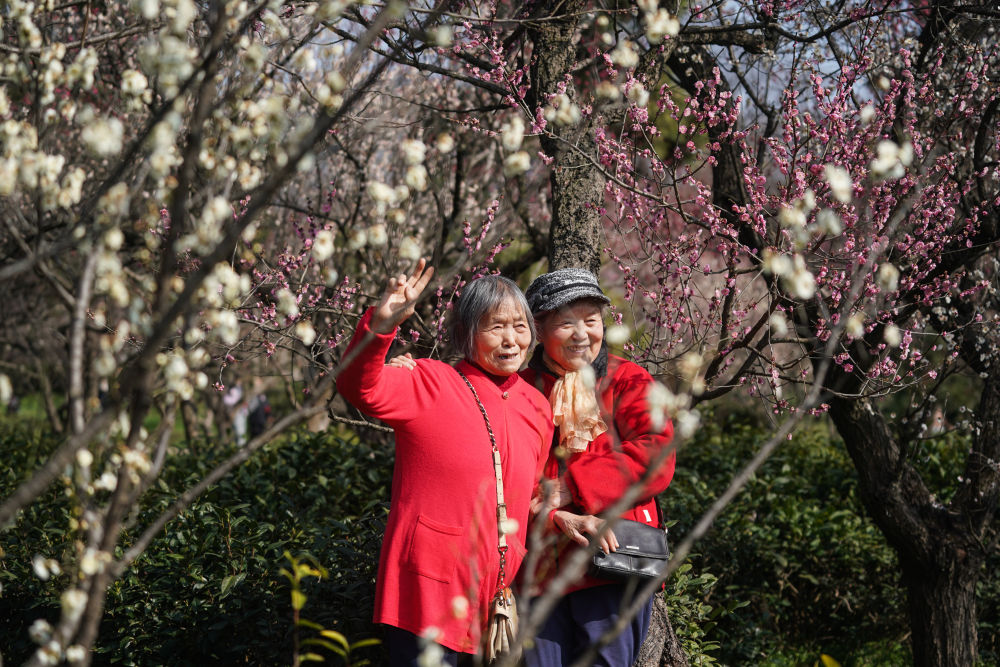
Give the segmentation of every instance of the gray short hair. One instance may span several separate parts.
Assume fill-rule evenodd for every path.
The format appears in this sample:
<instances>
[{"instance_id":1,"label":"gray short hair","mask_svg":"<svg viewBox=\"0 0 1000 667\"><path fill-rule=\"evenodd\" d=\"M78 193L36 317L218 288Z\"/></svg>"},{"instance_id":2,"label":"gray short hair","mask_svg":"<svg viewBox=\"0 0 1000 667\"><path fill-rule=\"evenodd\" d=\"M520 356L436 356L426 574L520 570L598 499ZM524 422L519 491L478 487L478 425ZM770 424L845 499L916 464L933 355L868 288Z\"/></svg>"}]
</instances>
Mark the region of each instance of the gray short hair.
<instances>
[{"instance_id":1,"label":"gray short hair","mask_svg":"<svg viewBox=\"0 0 1000 667\"><path fill-rule=\"evenodd\" d=\"M522 310L531 332L531 346L537 341L534 320L527 302L519 287L513 281L498 275L487 275L471 282L466 285L454 308L450 325L450 335L452 343L460 354L467 359L472 359L475 347L475 337L480 323L484 317L504 303L510 301Z\"/></svg>"}]
</instances>

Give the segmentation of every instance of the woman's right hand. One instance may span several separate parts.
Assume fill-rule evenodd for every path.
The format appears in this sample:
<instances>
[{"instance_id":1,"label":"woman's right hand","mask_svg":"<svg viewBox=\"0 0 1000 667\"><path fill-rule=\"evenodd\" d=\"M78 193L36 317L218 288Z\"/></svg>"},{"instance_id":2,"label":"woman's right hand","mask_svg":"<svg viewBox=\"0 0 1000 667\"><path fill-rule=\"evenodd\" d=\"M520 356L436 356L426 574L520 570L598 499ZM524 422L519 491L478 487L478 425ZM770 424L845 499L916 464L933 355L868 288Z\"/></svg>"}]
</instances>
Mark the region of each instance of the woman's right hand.
<instances>
[{"instance_id":1,"label":"woman's right hand","mask_svg":"<svg viewBox=\"0 0 1000 667\"><path fill-rule=\"evenodd\" d=\"M434 273L433 267L427 267L425 259L421 258L418 262L413 274L407 277L404 273L390 280L373 314L370 327L377 333L390 333L404 321L414 313L416 303L420 295L426 287Z\"/></svg>"},{"instance_id":2,"label":"woman's right hand","mask_svg":"<svg viewBox=\"0 0 1000 667\"><path fill-rule=\"evenodd\" d=\"M414 370L417 365L415 360L410 353L406 353L406 354L393 357L388 361L387 365L393 367L404 368L410 370Z\"/></svg>"},{"instance_id":3,"label":"woman's right hand","mask_svg":"<svg viewBox=\"0 0 1000 667\"><path fill-rule=\"evenodd\" d=\"M605 554L616 551L619 545L613 530L607 529L601 535L601 531L607 522L593 515L580 515L564 510L557 510L553 515L553 521L558 528L571 539L582 546L590 545L590 536L601 537L595 542Z\"/></svg>"}]
</instances>

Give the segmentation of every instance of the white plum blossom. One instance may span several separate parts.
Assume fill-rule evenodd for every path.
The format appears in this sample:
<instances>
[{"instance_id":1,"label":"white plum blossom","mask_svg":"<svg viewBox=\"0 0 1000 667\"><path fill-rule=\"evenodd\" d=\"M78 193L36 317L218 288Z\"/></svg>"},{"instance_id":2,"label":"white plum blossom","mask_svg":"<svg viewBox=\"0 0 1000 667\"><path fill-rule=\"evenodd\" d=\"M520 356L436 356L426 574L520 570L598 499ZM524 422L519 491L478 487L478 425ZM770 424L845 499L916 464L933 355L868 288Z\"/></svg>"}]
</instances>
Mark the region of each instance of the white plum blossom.
<instances>
[{"instance_id":1,"label":"white plum blossom","mask_svg":"<svg viewBox=\"0 0 1000 667\"><path fill-rule=\"evenodd\" d=\"M624 69L632 69L638 65L639 57L634 47L634 43L626 39L620 41L614 50L610 54L611 59L614 64Z\"/></svg>"},{"instance_id":2,"label":"white plum blossom","mask_svg":"<svg viewBox=\"0 0 1000 667\"><path fill-rule=\"evenodd\" d=\"M806 227L806 214L800 207L796 206L782 205L778 215L778 220L782 227L793 229Z\"/></svg>"},{"instance_id":3,"label":"white plum blossom","mask_svg":"<svg viewBox=\"0 0 1000 667\"><path fill-rule=\"evenodd\" d=\"M407 236L402 239L399 245L397 252L400 259L416 261L422 256L422 249L418 240L412 236Z\"/></svg>"},{"instance_id":4,"label":"white plum blossom","mask_svg":"<svg viewBox=\"0 0 1000 667\"><path fill-rule=\"evenodd\" d=\"M406 139L401 144L401 148L405 162L409 165L418 165L424 162L426 151L426 146L422 141L414 139Z\"/></svg>"},{"instance_id":5,"label":"white plum blossom","mask_svg":"<svg viewBox=\"0 0 1000 667\"><path fill-rule=\"evenodd\" d=\"M66 660L72 664L84 662L86 656L86 649L77 643L66 648L65 653Z\"/></svg>"},{"instance_id":6,"label":"white plum blossom","mask_svg":"<svg viewBox=\"0 0 1000 667\"><path fill-rule=\"evenodd\" d=\"M772 334L779 337L787 335L788 331L788 326L787 319L781 314L776 312L769 317L768 324Z\"/></svg>"},{"instance_id":7,"label":"white plum blossom","mask_svg":"<svg viewBox=\"0 0 1000 667\"><path fill-rule=\"evenodd\" d=\"M523 142L525 130L525 126L524 122L520 116L514 115L503 126L501 130L501 143L505 150L509 152L515 152L520 148Z\"/></svg>"},{"instance_id":8,"label":"white plum blossom","mask_svg":"<svg viewBox=\"0 0 1000 667\"><path fill-rule=\"evenodd\" d=\"M852 200L853 184L849 172L844 168L836 165L828 164L824 166L824 177L828 184L832 195L839 201L843 203L848 203Z\"/></svg>"},{"instance_id":9,"label":"white plum blossom","mask_svg":"<svg viewBox=\"0 0 1000 667\"><path fill-rule=\"evenodd\" d=\"M388 244L388 234L385 225L381 224L375 224L367 229L367 236L369 245L376 247L382 247Z\"/></svg>"},{"instance_id":10,"label":"white plum blossom","mask_svg":"<svg viewBox=\"0 0 1000 667\"><path fill-rule=\"evenodd\" d=\"M689 438L694 435L701 423L700 413L696 410L691 410L685 409L678 412L675 418L675 432L682 438Z\"/></svg>"},{"instance_id":11,"label":"white plum blossom","mask_svg":"<svg viewBox=\"0 0 1000 667\"><path fill-rule=\"evenodd\" d=\"M77 588L72 588L63 592L60 599L63 613L67 619L75 621L81 617L85 608L87 601L87 594L83 591Z\"/></svg>"},{"instance_id":12,"label":"white plum blossom","mask_svg":"<svg viewBox=\"0 0 1000 667\"><path fill-rule=\"evenodd\" d=\"M841 234L842 230L842 224L840 218L834 210L828 208L824 208L819 211L816 216L816 229L821 233L831 236L837 236Z\"/></svg>"},{"instance_id":13,"label":"white plum blossom","mask_svg":"<svg viewBox=\"0 0 1000 667\"><path fill-rule=\"evenodd\" d=\"M307 346L311 346L316 339L317 335L315 329L309 321L303 320L296 324L295 331L295 335Z\"/></svg>"},{"instance_id":14,"label":"white plum blossom","mask_svg":"<svg viewBox=\"0 0 1000 667\"><path fill-rule=\"evenodd\" d=\"M516 533L519 528L519 523L517 519L512 518L508 518L501 522L498 527L500 532L506 535L511 535Z\"/></svg>"},{"instance_id":15,"label":"white plum blossom","mask_svg":"<svg viewBox=\"0 0 1000 667\"><path fill-rule=\"evenodd\" d=\"M109 156L114 155L121 151L123 145L124 127L119 119L111 117L99 117L93 118L87 122L86 116L77 116L86 123L81 134L81 139L89 149L99 156Z\"/></svg>"},{"instance_id":16,"label":"white plum blossom","mask_svg":"<svg viewBox=\"0 0 1000 667\"><path fill-rule=\"evenodd\" d=\"M762 268L764 272L780 277L790 275L794 268L794 264L791 258L786 254L777 252L769 248L764 250L762 264Z\"/></svg>"},{"instance_id":17,"label":"white plum blossom","mask_svg":"<svg viewBox=\"0 0 1000 667\"><path fill-rule=\"evenodd\" d=\"M893 179L901 178L905 172L905 167L911 164L913 156L912 144L908 142L901 146L890 140L883 140L876 146L877 157L871 162L870 167L873 176L876 180Z\"/></svg>"},{"instance_id":18,"label":"white plum blossom","mask_svg":"<svg viewBox=\"0 0 1000 667\"><path fill-rule=\"evenodd\" d=\"M299 311L296 295L290 289L286 288L280 288L275 295L275 299L277 303L278 312L290 318L298 317Z\"/></svg>"},{"instance_id":19,"label":"white plum blossom","mask_svg":"<svg viewBox=\"0 0 1000 667\"><path fill-rule=\"evenodd\" d=\"M862 125L866 126L874 119L876 112L874 108L871 104L865 104L860 110L859 115L859 119Z\"/></svg>"},{"instance_id":20,"label":"white plum blossom","mask_svg":"<svg viewBox=\"0 0 1000 667\"><path fill-rule=\"evenodd\" d=\"M239 322L237 314L231 310L221 309L212 312L208 318L208 322L212 328L213 335L226 345L235 345L239 338Z\"/></svg>"},{"instance_id":21,"label":"white plum blossom","mask_svg":"<svg viewBox=\"0 0 1000 667\"><path fill-rule=\"evenodd\" d=\"M621 91L612 81L602 80L597 86L595 90L595 94L599 98L611 101L615 101L621 98Z\"/></svg>"},{"instance_id":22,"label":"white plum blossom","mask_svg":"<svg viewBox=\"0 0 1000 667\"><path fill-rule=\"evenodd\" d=\"M505 175L510 176L515 176L526 172L530 167L531 162L530 157L526 151L518 151L508 156L504 161L503 170Z\"/></svg>"},{"instance_id":23,"label":"white plum blossom","mask_svg":"<svg viewBox=\"0 0 1000 667\"><path fill-rule=\"evenodd\" d=\"M621 346L630 339L630 330L628 326L621 324L612 324L606 328L604 339L611 345Z\"/></svg>"},{"instance_id":24,"label":"white plum blossom","mask_svg":"<svg viewBox=\"0 0 1000 667\"><path fill-rule=\"evenodd\" d=\"M452 45L454 37L454 29L452 25L448 24L444 24L435 27L432 29L431 34L432 43L440 47L448 47Z\"/></svg>"},{"instance_id":25,"label":"white plum blossom","mask_svg":"<svg viewBox=\"0 0 1000 667\"><path fill-rule=\"evenodd\" d=\"M28 630L28 634L32 641L38 644L43 644L47 642L51 639L53 630L52 626L47 620L39 618L32 623Z\"/></svg>"},{"instance_id":26,"label":"white plum blossom","mask_svg":"<svg viewBox=\"0 0 1000 667\"><path fill-rule=\"evenodd\" d=\"M889 347L896 348L900 346L902 337L900 329L897 325L890 323L884 328L884 341Z\"/></svg>"},{"instance_id":27,"label":"white plum blossom","mask_svg":"<svg viewBox=\"0 0 1000 667\"><path fill-rule=\"evenodd\" d=\"M132 9L143 18L147 20L153 20L160 14L160 5L159 0L133 0L132 5Z\"/></svg>"},{"instance_id":28,"label":"white plum blossom","mask_svg":"<svg viewBox=\"0 0 1000 667\"><path fill-rule=\"evenodd\" d=\"M668 419L678 414L682 411L686 411L690 403L690 396L683 394L675 394L660 382L654 382L648 386L647 403L650 413L651 425L655 431L661 431L665 426Z\"/></svg>"},{"instance_id":29,"label":"white plum blossom","mask_svg":"<svg viewBox=\"0 0 1000 667\"><path fill-rule=\"evenodd\" d=\"M876 280L879 287L886 291L893 291L897 290L900 273L897 267L890 263L886 262L880 265L876 275Z\"/></svg>"},{"instance_id":30,"label":"white plum blossom","mask_svg":"<svg viewBox=\"0 0 1000 667\"><path fill-rule=\"evenodd\" d=\"M334 253L334 235L332 231L328 230L321 230L316 234L311 247L311 251L315 259L320 262L326 261Z\"/></svg>"},{"instance_id":31,"label":"white plum blossom","mask_svg":"<svg viewBox=\"0 0 1000 667\"><path fill-rule=\"evenodd\" d=\"M416 164L408 167L404 176L404 180L407 186L415 191L422 192L426 190L428 186L428 173L423 164Z\"/></svg>"},{"instance_id":32,"label":"white plum blossom","mask_svg":"<svg viewBox=\"0 0 1000 667\"><path fill-rule=\"evenodd\" d=\"M648 104L649 94L645 87L640 83L634 80L629 87L626 94L627 98L631 103L640 108L644 107Z\"/></svg>"},{"instance_id":33,"label":"white plum blossom","mask_svg":"<svg viewBox=\"0 0 1000 667\"><path fill-rule=\"evenodd\" d=\"M442 154L450 153L455 147L455 141L451 134L442 131L437 137L435 141L435 147L438 152Z\"/></svg>"},{"instance_id":34,"label":"white plum blossom","mask_svg":"<svg viewBox=\"0 0 1000 667\"><path fill-rule=\"evenodd\" d=\"M148 83L147 79L143 73L137 70L131 69L127 69L122 73L121 86L122 91L125 95L132 96L141 96L148 88Z\"/></svg>"},{"instance_id":35,"label":"white plum blossom","mask_svg":"<svg viewBox=\"0 0 1000 667\"><path fill-rule=\"evenodd\" d=\"M680 30L680 23L677 17L673 16L665 9L656 9L655 11L649 12L645 15L646 25L646 34L648 41L652 44L657 44L661 42L665 36L669 36L673 37L678 35Z\"/></svg>"},{"instance_id":36,"label":"white plum blossom","mask_svg":"<svg viewBox=\"0 0 1000 667\"><path fill-rule=\"evenodd\" d=\"M865 330L864 321L865 319L863 313L859 312L855 312L850 315L845 324L845 332L851 337L856 339L864 336Z\"/></svg>"},{"instance_id":37,"label":"white plum blossom","mask_svg":"<svg viewBox=\"0 0 1000 667\"><path fill-rule=\"evenodd\" d=\"M799 299L810 299L815 295L816 289L816 281L814 276L808 269L802 256L797 254L793 258L793 270L789 273L782 275L783 286Z\"/></svg>"},{"instance_id":38,"label":"white plum blossom","mask_svg":"<svg viewBox=\"0 0 1000 667\"><path fill-rule=\"evenodd\" d=\"M368 242L366 230L359 228L355 228L348 234L347 241L347 248L350 250L355 251L365 247Z\"/></svg>"},{"instance_id":39,"label":"white plum blossom","mask_svg":"<svg viewBox=\"0 0 1000 667\"><path fill-rule=\"evenodd\" d=\"M554 121L557 125L566 126L571 126L577 124L580 120L582 116L579 106L574 103L566 93L561 93L554 96L543 112L547 121Z\"/></svg>"}]
</instances>

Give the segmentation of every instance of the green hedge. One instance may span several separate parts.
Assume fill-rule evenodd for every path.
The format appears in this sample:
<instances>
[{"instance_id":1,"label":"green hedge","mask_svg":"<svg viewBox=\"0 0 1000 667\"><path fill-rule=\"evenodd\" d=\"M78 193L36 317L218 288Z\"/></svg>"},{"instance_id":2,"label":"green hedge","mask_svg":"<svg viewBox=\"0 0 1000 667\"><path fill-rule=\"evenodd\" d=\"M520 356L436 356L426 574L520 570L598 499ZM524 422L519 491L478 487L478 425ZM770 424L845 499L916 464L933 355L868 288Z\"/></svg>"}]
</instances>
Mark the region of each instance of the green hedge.
<instances>
[{"instance_id":1,"label":"green hedge","mask_svg":"<svg viewBox=\"0 0 1000 667\"><path fill-rule=\"evenodd\" d=\"M357 641L379 634L371 623L373 585L391 480L392 448L380 434L362 438L344 429L317 435L295 433L263 449L172 523L110 592L95 663L151 665L228 664L290 664L292 651L290 588L280 570L289 566L283 554L309 555L330 573L322 580L307 577L302 586L308 598L302 616ZM859 505L853 468L834 436L823 424L814 424L783 445L696 547L696 553L669 584L667 598L673 623L694 665L728 664L813 665L823 652L848 665L907 664L906 626L895 558ZM73 509L57 483L0 536L0 651L6 664L20 664L33 649L26 630L37 617L55 620L67 574L42 583L32 572L31 559L36 553L69 561L71 547L65 540ZM739 413L704 419L704 428L679 453L676 479L660 500L678 542L770 433L767 426ZM232 450L201 444L198 457L181 452L171 456L160 481L147 495L127 534L128 540ZM55 446L42 425L24 421L0 422L0 497L6 497ZM996 665L1000 585L988 577L980 585L980 640L984 663ZM924 453L924 461L943 467L963 443L943 440ZM379 662L381 649L366 648L359 655ZM1000 566L995 557L986 573Z\"/></svg>"},{"instance_id":2,"label":"green hedge","mask_svg":"<svg viewBox=\"0 0 1000 667\"><path fill-rule=\"evenodd\" d=\"M344 431L320 435L292 434L286 441L267 446L170 524L121 580L111 588L99 638L97 664L187 665L194 664L290 664L292 616L288 583L278 570L288 565L282 553L311 554L330 572L324 581L308 580L303 587L309 599L302 616L356 640L376 633L371 624L373 585L381 537L387 512L391 471L391 447L365 444L356 436ZM37 553L58 558L69 554L65 538L71 508L56 488L21 517L17 526L0 536L5 553L0 571L0 618L11 619L0 627L0 649L9 664L20 664L32 649L26 630L36 618L57 619L57 596L67 582L65 574L43 584L32 574L31 557ZM177 494L203 477L213 464L231 452L219 447L207 457L173 456L159 483L149 492L128 539L162 511ZM15 430L0 435L0 457L11 462L0 485L0 496L6 496L29 467L42 461L47 449L39 435Z\"/></svg>"}]
</instances>

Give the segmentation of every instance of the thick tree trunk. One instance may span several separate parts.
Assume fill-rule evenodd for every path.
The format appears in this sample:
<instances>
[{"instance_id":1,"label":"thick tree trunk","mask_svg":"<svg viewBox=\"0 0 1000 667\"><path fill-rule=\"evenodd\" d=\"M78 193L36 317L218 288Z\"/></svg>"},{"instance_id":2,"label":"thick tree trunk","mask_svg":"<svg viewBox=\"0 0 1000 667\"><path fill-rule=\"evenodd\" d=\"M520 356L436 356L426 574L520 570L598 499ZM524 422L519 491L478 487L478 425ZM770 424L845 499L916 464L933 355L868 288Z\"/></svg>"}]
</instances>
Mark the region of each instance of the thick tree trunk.
<instances>
[{"instance_id":1,"label":"thick tree trunk","mask_svg":"<svg viewBox=\"0 0 1000 667\"><path fill-rule=\"evenodd\" d=\"M597 157L591 117L584 117L578 125L562 127L550 122L548 128L556 137L541 134L540 143L545 153L554 158L550 180L552 193L552 217L548 250L550 270L571 267L588 268L596 274L600 267L602 240L600 210L604 195L604 178L597 166ZM560 4L560 10L531 29L533 47L531 105L544 105L566 80L576 62L576 47L574 41L583 3L577 0ZM575 91L572 85L566 87L566 94L576 102Z\"/></svg>"},{"instance_id":2,"label":"thick tree trunk","mask_svg":"<svg viewBox=\"0 0 1000 667\"><path fill-rule=\"evenodd\" d=\"M634 667L688 667L687 658L673 629L668 616L666 601L662 594L657 594L654 599L650 628L639 655L634 663Z\"/></svg>"},{"instance_id":3,"label":"thick tree trunk","mask_svg":"<svg viewBox=\"0 0 1000 667\"><path fill-rule=\"evenodd\" d=\"M976 620L975 592L979 567L971 572L966 558L966 563L957 562L937 563L940 567L926 567L904 566L904 583L907 589L911 639L914 661L916 666L963 667L975 664L978 654L978 642Z\"/></svg>"},{"instance_id":4,"label":"thick tree trunk","mask_svg":"<svg viewBox=\"0 0 1000 667\"><path fill-rule=\"evenodd\" d=\"M914 663L916 667L966 667L975 663L977 652L975 590L986 554L978 537L963 514L941 505L923 483L873 404L869 400L833 398L830 413L858 472L860 496L868 512L898 555L903 569L903 583L907 591Z\"/></svg>"}]
</instances>

